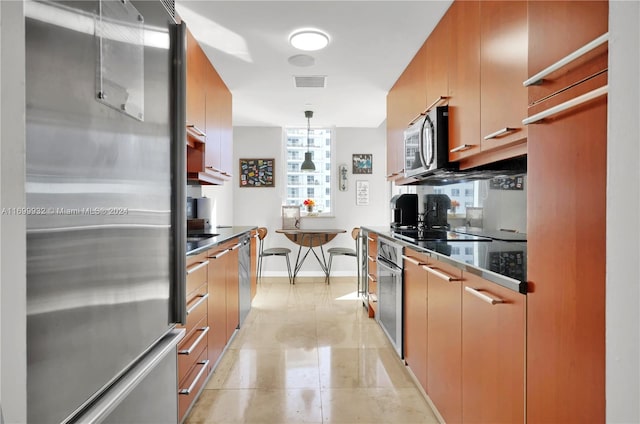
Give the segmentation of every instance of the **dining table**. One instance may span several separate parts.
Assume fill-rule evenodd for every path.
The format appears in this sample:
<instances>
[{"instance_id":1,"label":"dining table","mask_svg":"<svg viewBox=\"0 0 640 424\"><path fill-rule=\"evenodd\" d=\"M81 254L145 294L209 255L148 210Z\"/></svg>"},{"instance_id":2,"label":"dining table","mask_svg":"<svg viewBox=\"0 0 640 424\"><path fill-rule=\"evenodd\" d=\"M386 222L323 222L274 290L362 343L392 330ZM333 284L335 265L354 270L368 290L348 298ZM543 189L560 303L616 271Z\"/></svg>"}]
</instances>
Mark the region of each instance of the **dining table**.
<instances>
[{"instance_id":1,"label":"dining table","mask_svg":"<svg viewBox=\"0 0 640 424\"><path fill-rule=\"evenodd\" d=\"M329 276L329 271L323 246L341 233L346 233L345 229L277 229L276 233L284 234L288 239L299 246L293 274L293 278L294 284L297 274L310 253L314 255L325 275L328 280ZM305 247L307 249L305 253L302 252ZM318 249L319 253L315 250Z\"/></svg>"}]
</instances>

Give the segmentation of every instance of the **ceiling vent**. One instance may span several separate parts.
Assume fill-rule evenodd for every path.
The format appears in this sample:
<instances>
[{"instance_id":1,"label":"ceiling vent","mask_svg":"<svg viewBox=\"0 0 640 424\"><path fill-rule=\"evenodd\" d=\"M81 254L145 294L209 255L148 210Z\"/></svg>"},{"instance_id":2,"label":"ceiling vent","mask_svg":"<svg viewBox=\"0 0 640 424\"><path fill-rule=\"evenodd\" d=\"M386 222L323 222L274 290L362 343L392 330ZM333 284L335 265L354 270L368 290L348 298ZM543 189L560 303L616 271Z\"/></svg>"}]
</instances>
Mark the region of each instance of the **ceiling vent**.
<instances>
[{"instance_id":1,"label":"ceiling vent","mask_svg":"<svg viewBox=\"0 0 640 424\"><path fill-rule=\"evenodd\" d=\"M296 88L326 88L326 76L294 76L294 82Z\"/></svg>"}]
</instances>

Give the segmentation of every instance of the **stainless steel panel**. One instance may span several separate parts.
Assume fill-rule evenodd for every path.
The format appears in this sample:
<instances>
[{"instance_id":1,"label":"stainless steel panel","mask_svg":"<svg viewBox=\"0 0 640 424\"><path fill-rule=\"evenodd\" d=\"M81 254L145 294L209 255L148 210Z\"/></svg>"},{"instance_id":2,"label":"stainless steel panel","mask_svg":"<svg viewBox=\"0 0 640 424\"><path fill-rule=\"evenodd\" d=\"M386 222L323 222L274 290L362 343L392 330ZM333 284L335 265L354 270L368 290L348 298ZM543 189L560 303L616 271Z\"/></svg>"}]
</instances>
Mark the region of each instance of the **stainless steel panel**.
<instances>
[{"instance_id":1,"label":"stainless steel panel","mask_svg":"<svg viewBox=\"0 0 640 424\"><path fill-rule=\"evenodd\" d=\"M136 120L98 102L95 97L95 80L97 61L97 41L92 32L99 1L45 2L25 2L26 26L26 115L27 291L28 421L34 423L63 421L102 390L170 329L171 175L170 171L171 119L169 107L170 57L168 27L169 17L159 2L140 2L135 5L145 18L145 30L152 30L156 38L156 44L144 46L145 122Z\"/></svg>"},{"instance_id":2,"label":"stainless steel panel","mask_svg":"<svg viewBox=\"0 0 640 424\"><path fill-rule=\"evenodd\" d=\"M251 305L251 291L250 270L251 266L250 249L250 241L249 237L246 237L241 240L242 246L239 251L239 322L240 327L250 311Z\"/></svg>"}]
</instances>

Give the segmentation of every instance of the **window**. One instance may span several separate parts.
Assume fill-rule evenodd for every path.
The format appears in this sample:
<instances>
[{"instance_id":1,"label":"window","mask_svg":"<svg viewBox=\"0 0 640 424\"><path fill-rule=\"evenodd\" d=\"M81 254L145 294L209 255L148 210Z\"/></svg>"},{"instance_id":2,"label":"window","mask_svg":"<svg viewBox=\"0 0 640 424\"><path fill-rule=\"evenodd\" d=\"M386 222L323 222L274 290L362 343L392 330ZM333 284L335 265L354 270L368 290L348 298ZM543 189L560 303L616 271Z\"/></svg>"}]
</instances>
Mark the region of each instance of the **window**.
<instances>
[{"instance_id":1,"label":"window","mask_svg":"<svg viewBox=\"0 0 640 424\"><path fill-rule=\"evenodd\" d=\"M287 163L287 172L286 205L302 205L305 199L310 198L315 200L317 212L331 213L331 181L333 134L330 128L320 128L312 129L310 133L309 148L313 155L312 159L315 165L315 171L309 172L304 172L299 169L304 160L304 156L307 151L307 128L291 128L285 129L285 144Z\"/></svg>"}]
</instances>

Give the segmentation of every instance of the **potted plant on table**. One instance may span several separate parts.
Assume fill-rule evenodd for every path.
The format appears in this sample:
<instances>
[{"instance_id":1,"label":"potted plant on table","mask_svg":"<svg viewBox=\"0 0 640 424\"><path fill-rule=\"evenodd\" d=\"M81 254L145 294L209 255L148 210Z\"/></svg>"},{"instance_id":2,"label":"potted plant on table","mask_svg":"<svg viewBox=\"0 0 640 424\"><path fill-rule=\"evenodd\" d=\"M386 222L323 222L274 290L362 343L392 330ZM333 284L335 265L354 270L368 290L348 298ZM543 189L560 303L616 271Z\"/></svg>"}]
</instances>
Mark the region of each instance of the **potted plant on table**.
<instances>
[{"instance_id":1,"label":"potted plant on table","mask_svg":"<svg viewBox=\"0 0 640 424\"><path fill-rule=\"evenodd\" d=\"M308 213L312 213L315 205L315 201L313 199L307 198L309 199L304 200L303 204L305 207Z\"/></svg>"}]
</instances>

